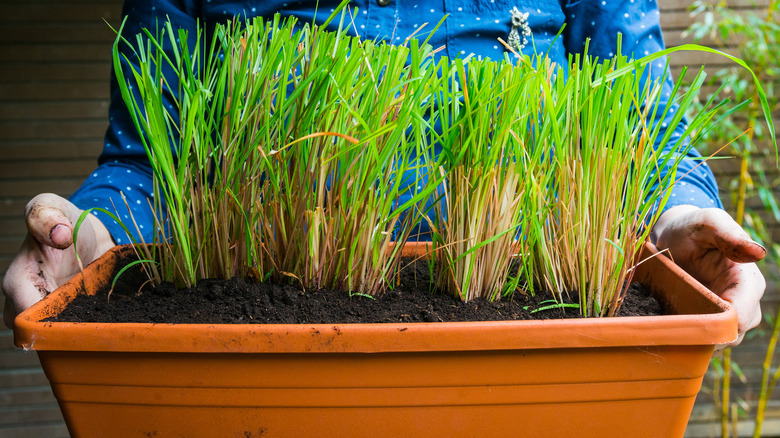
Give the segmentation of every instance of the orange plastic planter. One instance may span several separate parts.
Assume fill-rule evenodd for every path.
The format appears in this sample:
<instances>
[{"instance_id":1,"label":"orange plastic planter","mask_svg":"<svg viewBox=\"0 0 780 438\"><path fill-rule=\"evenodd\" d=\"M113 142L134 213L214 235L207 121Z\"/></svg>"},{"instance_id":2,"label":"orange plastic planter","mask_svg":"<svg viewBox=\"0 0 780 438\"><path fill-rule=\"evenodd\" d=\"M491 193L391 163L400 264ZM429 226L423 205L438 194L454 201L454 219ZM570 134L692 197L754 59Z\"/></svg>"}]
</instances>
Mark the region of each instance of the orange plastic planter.
<instances>
[{"instance_id":1,"label":"orange plastic planter","mask_svg":"<svg viewBox=\"0 0 780 438\"><path fill-rule=\"evenodd\" d=\"M675 315L585 320L455 323L307 325L208 325L43 323L38 321L60 311L76 294L84 292L79 276L19 316L16 321L16 345L37 351L73 437L351 437L454 437L458 436L665 437L682 436L714 346L736 339L737 324L735 311L663 257L656 257L641 265L636 278L648 285ZM85 270L88 291L110 280L100 277L118 257L114 250Z\"/></svg>"}]
</instances>

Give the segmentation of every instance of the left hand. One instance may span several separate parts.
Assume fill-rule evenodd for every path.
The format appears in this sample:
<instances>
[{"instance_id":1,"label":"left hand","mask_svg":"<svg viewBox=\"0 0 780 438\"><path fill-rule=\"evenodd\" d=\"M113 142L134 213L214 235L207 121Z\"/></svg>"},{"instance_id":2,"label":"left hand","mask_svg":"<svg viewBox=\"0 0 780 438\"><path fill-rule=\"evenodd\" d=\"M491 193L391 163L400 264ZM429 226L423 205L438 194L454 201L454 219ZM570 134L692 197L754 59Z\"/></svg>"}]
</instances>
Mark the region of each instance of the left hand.
<instances>
[{"instance_id":1,"label":"left hand","mask_svg":"<svg viewBox=\"0 0 780 438\"><path fill-rule=\"evenodd\" d=\"M766 281L755 263L766 256L766 250L760 245L752 240L748 235L725 211L715 208L700 208L693 206L682 205L673 207L662 214L652 233L656 238L656 245L659 250L668 249L673 260L683 269L734 307L738 316L738 338L732 343L718 349L723 349L738 345L747 331L757 326L761 320L760 300L766 287Z\"/></svg>"}]
</instances>

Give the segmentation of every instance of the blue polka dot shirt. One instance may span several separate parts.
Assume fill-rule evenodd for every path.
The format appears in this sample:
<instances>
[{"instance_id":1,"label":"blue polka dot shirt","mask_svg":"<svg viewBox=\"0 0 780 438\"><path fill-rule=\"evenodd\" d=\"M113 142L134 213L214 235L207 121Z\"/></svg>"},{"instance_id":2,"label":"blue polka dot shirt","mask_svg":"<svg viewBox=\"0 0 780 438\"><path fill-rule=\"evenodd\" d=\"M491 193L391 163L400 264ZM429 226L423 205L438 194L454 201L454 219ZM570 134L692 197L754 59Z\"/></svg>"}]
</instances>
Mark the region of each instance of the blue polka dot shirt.
<instances>
[{"instance_id":1,"label":"blue polka dot shirt","mask_svg":"<svg viewBox=\"0 0 780 438\"><path fill-rule=\"evenodd\" d=\"M449 16L431 38L430 45L444 48L439 54L452 57L472 55L500 59L504 57L505 48L497 38L507 41L513 28L512 9L527 16L526 23L530 31L525 50L548 52L554 61L564 65L570 54L582 53L589 38L589 54L601 58L613 57L616 51L618 34L622 35L622 54L639 57L662 50L664 46L656 0L470 0L355 0L350 3L354 18L351 34L359 33L363 39L380 39L399 44L412 35L423 40L444 16ZM80 208L100 207L117 212L119 218L130 226L132 214L144 239L150 242L153 232L153 220L149 204L153 198L151 170L142 144L116 85L116 79L112 73L109 125L98 167L70 198ZM188 29L194 36L197 23L203 23L209 28L232 17L270 17L277 12L285 16L295 16L303 22L323 22L338 4L339 0L297 1L157 0L129 0L124 3L123 16L127 17L124 35L135 35L145 28L154 29L168 18L179 28ZM701 156L693 149L680 169L666 208L686 204L702 207L723 207L718 198L716 182L708 166L695 159ZM682 136L686 121L670 126L676 106L670 102L666 120L661 121L663 129L674 130L670 141L661 147L673 147ZM102 213L96 213L109 229L117 244L130 243L122 227ZM666 106L672 89L672 79L667 75L661 101ZM652 75L663 75L666 62L664 58L653 63Z\"/></svg>"}]
</instances>

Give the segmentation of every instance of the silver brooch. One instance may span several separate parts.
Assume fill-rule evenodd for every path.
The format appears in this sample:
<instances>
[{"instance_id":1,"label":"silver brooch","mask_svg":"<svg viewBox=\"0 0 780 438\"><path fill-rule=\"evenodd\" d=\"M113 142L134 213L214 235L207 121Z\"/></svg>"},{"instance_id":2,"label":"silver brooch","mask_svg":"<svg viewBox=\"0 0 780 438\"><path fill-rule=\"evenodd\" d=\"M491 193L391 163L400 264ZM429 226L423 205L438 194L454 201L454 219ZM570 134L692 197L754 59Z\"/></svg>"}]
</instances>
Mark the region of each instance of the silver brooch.
<instances>
[{"instance_id":1,"label":"silver brooch","mask_svg":"<svg viewBox=\"0 0 780 438\"><path fill-rule=\"evenodd\" d=\"M532 35L528 22L529 13L521 13L515 6L510 12L511 16L512 28L508 36L508 45L515 50L520 51L525 48L528 42L528 37Z\"/></svg>"}]
</instances>

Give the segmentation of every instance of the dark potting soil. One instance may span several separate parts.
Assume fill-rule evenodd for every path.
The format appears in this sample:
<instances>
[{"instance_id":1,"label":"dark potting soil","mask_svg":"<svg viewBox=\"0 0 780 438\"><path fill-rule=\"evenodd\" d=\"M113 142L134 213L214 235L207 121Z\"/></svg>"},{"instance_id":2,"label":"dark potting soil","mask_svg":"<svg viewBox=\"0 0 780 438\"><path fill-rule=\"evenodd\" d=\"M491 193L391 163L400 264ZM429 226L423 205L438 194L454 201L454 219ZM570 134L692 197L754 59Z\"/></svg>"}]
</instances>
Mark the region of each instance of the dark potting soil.
<instances>
[{"instance_id":1,"label":"dark potting soil","mask_svg":"<svg viewBox=\"0 0 780 438\"><path fill-rule=\"evenodd\" d=\"M227 280L202 280L195 288L178 290L169 282L153 288L139 289L146 279L138 266L125 271L109 299L107 290L98 291L95 295L81 295L71 302L62 313L46 321L93 322L193 323L217 324L222 323L310 323L425 322L554 319L580 317L577 308L560 308L531 312L549 304L542 302L551 298L546 293L533 296L516 293L512 298L493 302L483 299L478 299L465 303L449 295L438 293L429 289L430 277L425 262L416 262L402 271L399 285L375 299L324 289L304 292L298 285L259 283L238 278ZM618 316L637 316L662 314L662 308L645 287L635 282L629 289Z\"/></svg>"}]
</instances>

